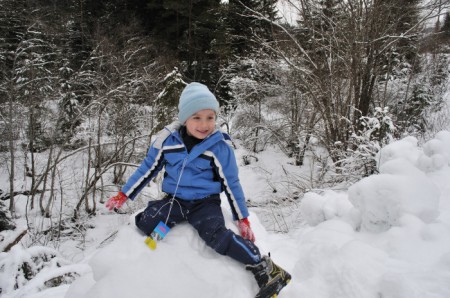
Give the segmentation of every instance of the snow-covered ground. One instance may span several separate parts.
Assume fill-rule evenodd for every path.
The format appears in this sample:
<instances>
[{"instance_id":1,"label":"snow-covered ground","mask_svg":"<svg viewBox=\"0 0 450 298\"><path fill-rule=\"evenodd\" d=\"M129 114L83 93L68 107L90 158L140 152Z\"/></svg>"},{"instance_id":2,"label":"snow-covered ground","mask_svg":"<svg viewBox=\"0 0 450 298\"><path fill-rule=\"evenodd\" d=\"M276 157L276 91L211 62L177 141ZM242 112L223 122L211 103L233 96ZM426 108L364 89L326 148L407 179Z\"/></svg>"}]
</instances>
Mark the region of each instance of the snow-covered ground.
<instances>
[{"instance_id":1,"label":"snow-covered ground","mask_svg":"<svg viewBox=\"0 0 450 298\"><path fill-rule=\"evenodd\" d=\"M449 298L450 293L450 132L443 131L421 146L412 136L393 143L383 149L379 156L380 173L363 179L351 186L349 190L339 192L331 190L307 193L297 207L297 212L302 218L301 224L290 226L288 234L268 232L261 223L256 207L251 209L250 219L260 248L263 253L270 253L274 261L290 272L293 278L290 284L280 293L279 297L350 298ZM46 289L44 281L51 272L45 272L21 288L4 292L1 297L71 297L158 297L167 298L180 297L195 298L224 297L243 298L254 297L258 289L252 275L240 264L209 249L188 224L181 224L172 229L153 252L144 243L145 237L133 225L133 216L111 213L102 207L93 224L96 228L88 231L86 235L95 246L87 247L83 255L72 255L73 262L54 266L55 270L73 270L81 275L72 284ZM279 154L272 159L262 158L256 167L241 165L241 181L249 199L256 202L262 192L268 189L267 176L275 177L287 163ZM4 268L30 252L17 246L9 253L0 253L0 268ZM0 287L12 284L10 271L0 269ZM236 231L227 202L223 199L223 207L228 227ZM76 248L64 244L59 248L66 256ZM264 175L254 172L263 162L268 170ZM116 234L103 243L99 243L117 230Z\"/></svg>"}]
</instances>

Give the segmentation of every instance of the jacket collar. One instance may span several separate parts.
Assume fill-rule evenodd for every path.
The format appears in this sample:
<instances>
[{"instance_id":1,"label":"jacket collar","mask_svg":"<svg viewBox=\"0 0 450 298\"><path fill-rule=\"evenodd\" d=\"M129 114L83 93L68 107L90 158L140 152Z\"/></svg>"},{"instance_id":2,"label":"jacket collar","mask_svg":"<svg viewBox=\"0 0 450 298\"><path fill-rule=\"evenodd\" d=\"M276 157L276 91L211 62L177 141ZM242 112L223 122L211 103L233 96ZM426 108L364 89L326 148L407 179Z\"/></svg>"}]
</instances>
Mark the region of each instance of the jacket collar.
<instances>
[{"instance_id":1,"label":"jacket collar","mask_svg":"<svg viewBox=\"0 0 450 298\"><path fill-rule=\"evenodd\" d=\"M192 148L191 152L189 153L187 163L188 163L199 156L215 144L225 139L219 126L216 126L215 130L207 137L201 142ZM170 132L172 136L173 136L181 143L183 143L182 138L179 131L182 125L179 121L175 121L165 127L166 130Z\"/></svg>"}]
</instances>

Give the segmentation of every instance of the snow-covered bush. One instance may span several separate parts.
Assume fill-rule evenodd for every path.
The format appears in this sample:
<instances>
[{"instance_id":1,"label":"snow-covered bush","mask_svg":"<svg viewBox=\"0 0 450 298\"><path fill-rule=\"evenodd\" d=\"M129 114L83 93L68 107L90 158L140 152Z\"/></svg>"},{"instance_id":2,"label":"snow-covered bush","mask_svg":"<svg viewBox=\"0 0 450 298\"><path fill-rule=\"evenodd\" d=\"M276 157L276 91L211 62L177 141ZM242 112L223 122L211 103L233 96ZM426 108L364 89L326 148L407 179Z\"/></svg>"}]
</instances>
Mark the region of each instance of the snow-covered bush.
<instances>
[{"instance_id":1,"label":"snow-covered bush","mask_svg":"<svg viewBox=\"0 0 450 298\"><path fill-rule=\"evenodd\" d=\"M356 229L359 225L359 214L349 201L345 193L340 194L330 190L329 190L320 195L312 192L305 194L305 195L300 206L300 212L307 223L312 226L316 226L322 222L336 218L344 219L349 224Z\"/></svg>"},{"instance_id":2,"label":"snow-covered bush","mask_svg":"<svg viewBox=\"0 0 450 298\"><path fill-rule=\"evenodd\" d=\"M403 216L407 214L414 216L427 223L431 222L436 219L438 215L440 191L422 169L425 154L421 152L417 146L417 140L411 136L402 140L392 143L381 150L377 158L381 174L371 176L361 180L349 188L349 199L360 212L361 216L361 229L374 232L386 231L391 227L397 225ZM433 171L439 169L428 167L428 171ZM428 142L435 143L435 139Z\"/></svg>"},{"instance_id":3,"label":"snow-covered bush","mask_svg":"<svg viewBox=\"0 0 450 298\"><path fill-rule=\"evenodd\" d=\"M26 249L16 244L9 252L0 253L0 294L13 297L24 297L29 294L41 291L47 288L55 287L73 282L77 277L85 273L89 269L84 265L70 265L66 260L62 259L57 251L49 247L35 246Z\"/></svg>"},{"instance_id":4,"label":"snow-covered bush","mask_svg":"<svg viewBox=\"0 0 450 298\"><path fill-rule=\"evenodd\" d=\"M442 168L442 167L450 165L450 131L442 131L437 133L434 139L430 140L423 145L424 154L419 158L418 162L418 166L423 170L428 172Z\"/></svg>"},{"instance_id":5,"label":"snow-covered bush","mask_svg":"<svg viewBox=\"0 0 450 298\"><path fill-rule=\"evenodd\" d=\"M438 215L439 199L439 191L427 176L421 171L412 165L404 161L398 160L394 160L384 164L381 168L381 174L368 177L353 185L349 190L349 199L361 213L361 229L374 232L378 232L385 231L392 227L397 225L402 217L406 214L413 215L428 223L436 219Z\"/></svg>"},{"instance_id":6,"label":"snow-covered bush","mask_svg":"<svg viewBox=\"0 0 450 298\"><path fill-rule=\"evenodd\" d=\"M356 181L363 177L368 176L377 172L375 157L382 148L393 141L396 127L392 119L391 114L388 108L381 108L379 107L374 109L374 114L370 117L360 117L360 130L353 133L350 139L352 145L345 154L345 158L339 162L339 167L340 177L348 181Z\"/></svg>"},{"instance_id":7,"label":"snow-covered bush","mask_svg":"<svg viewBox=\"0 0 450 298\"><path fill-rule=\"evenodd\" d=\"M327 191L320 195L315 193L307 193L302 200L300 210L305 221L311 226L316 226L326 221L336 218L342 219L358 230L372 232L384 232L395 226L400 226L406 217L413 218L424 223L431 223L439 217L439 207L441 196L441 191L432 180L433 174L446 168L450 165L450 132L442 131L423 145L423 151L418 145L418 140L413 137L408 137L390 144L383 148L376 156L377 165L380 173L369 176L353 184L348 191L348 195L339 195L333 192Z\"/></svg>"}]
</instances>

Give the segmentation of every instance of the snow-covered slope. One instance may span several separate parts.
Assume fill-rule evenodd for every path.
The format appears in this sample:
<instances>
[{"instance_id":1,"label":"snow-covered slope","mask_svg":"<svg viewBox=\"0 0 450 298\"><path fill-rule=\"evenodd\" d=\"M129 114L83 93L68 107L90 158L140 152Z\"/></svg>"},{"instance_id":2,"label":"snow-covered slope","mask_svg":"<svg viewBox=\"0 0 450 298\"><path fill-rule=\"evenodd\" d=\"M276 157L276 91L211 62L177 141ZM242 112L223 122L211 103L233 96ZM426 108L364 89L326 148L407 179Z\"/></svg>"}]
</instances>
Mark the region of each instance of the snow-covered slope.
<instances>
[{"instance_id":1,"label":"snow-covered slope","mask_svg":"<svg viewBox=\"0 0 450 298\"><path fill-rule=\"evenodd\" d=\"M271 252L272 258L292 274L294 280L281 292L280 297L350 298L381 297L403 298L422 297L450 297L450 183L450 132L441 132L421 148L413 138L407 138L387 146L380 154L381 174L361 180L351 187L349 192L327 191L321 194L308 193L299 208L308 223L287 234L275 234L266 232L255 214L250 215L258 245L264 253ZM113 242L95 253L88 261L93 272L75 282L69 289L66 297L122 297L126 295L157 297L229 297L240 298L253 297L257 290L253 277L243 266L226 257L220 256L206 246L189 225L180 225L171 230L155 252L148 249L143 242L145 237L136 230L130 217L130 224L123 226ZM254 178L241 177L245 188L252 187L246 181L256 182ZM226 219L232 217L225 202L223 206ZM235 230L234 223L228 220L227 225Z\"/></svg>"},{"instance_id":2,"label":"snow-covered slope","mask_svg":"<svg viewBox=\"0 0 450 298\"><path fill-rule=\"evenodd\" d=\"M414 138L407 138L393 143L382 150L379 157L380 173L357 182L347 191L338 192L331 190L306 194L295 212L302 214L303 223L285 234L268 233L259 221L256 208L252 210L250 218L261 251L266 254L270 252L274 260L292 274L292 282L280 293L279 298L313 297L318 298L450 298L450 132L443 131L421 146ZM134 227L133 216L110 213L104 208L96 218L95 228L87 234L87 240L98 239L97 244L114 230L118 230L116 237L109 242L85 249L88 254L75 263L81 276L70 285L47 289L39 280L7 293L3 293L1 297L54 298L103 297L216 298L253 298L258 289L252 275L240 264L216 253L206 246L189 225L183 223L173 228L154 252L144 244L145 237ZM250 198L264 187L265 180L245 167L241 179L244 189L249 189ZM6 254L0 254L0 266L19 259L24 253L16 249ZM223 200L223 208L228 227L236 231L227 202ZM270 167L272 176L276 176L276 169L284 163L277 158ZM1 270L0 285L11 275ZM64 245L59 249L69 251L70 247Z\"/></svg>"}]
</instances>

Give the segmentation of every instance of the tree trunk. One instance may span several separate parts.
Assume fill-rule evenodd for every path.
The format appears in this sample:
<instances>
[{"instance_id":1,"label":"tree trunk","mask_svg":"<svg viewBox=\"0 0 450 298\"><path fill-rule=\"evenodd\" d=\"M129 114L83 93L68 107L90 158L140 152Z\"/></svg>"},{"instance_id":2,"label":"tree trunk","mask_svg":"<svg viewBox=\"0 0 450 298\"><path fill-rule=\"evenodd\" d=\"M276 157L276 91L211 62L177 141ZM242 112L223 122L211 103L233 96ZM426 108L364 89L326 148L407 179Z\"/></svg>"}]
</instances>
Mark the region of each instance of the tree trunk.
<instances>
[{"instance_id":1,"label":"tree trunk","mask_svg":"<svg viewBox=\"0 0 450 298\"><path fill-rule=\"evenodd\" d=\"M53 154L54 146L51 146L50 149L47 164L45 172L42 175L41 181L43 182L43 189L45 190L47 186L47 181L49 172L51 168L51 162ZM44 192L42 192L39 198L39 205L41 213L41 215L45 216L44 197Z\"/></svg>"},{"instance_id":2,"label":"tree trunk","mask_svg":"<svg viewBox=\"0 0 450 298\"><path fill-rule=\"evenodd\" d=\"M14 130L14 119L13 115L15 114L14 110L14 106L12 97L10 94L9 99L9 113L8 117L9 125L9 142L10 164L10 171L9 180L10 194L14 194L15 167L15 161ZM15 216L15 205L14 196L10 196L10 201L9 210L13 219Z\"/></svg>"},{"instance_id":3,"label":"tree trunk","mask_svg":"<svg viewBox=\"0 0 450 298\"><path fill-rule=\"evenodd\" d=\"M36 180L35 175L35 166L34 145L34 124L33 126L34 119L34 115L32 107L30 110L30 139L29 151L31 156L31 164L30 169L31 173L31 189L32 191L30 201L30 209L33 210L34 208L34 202L35 194L33 190L35 189Z\"/></svg>"}]
</instances>

